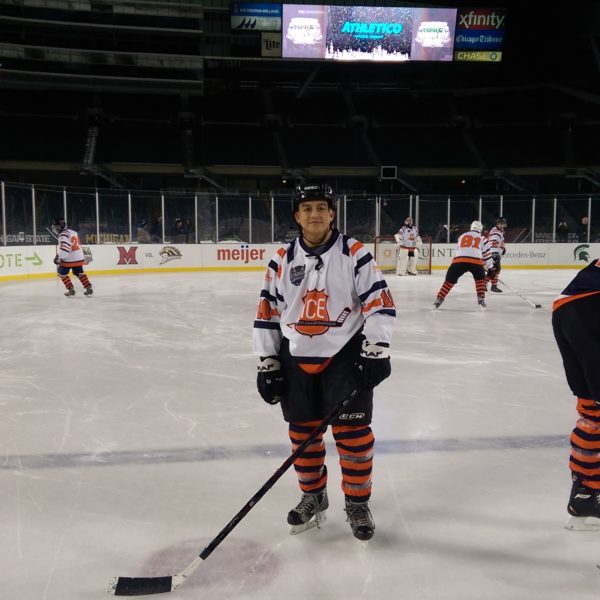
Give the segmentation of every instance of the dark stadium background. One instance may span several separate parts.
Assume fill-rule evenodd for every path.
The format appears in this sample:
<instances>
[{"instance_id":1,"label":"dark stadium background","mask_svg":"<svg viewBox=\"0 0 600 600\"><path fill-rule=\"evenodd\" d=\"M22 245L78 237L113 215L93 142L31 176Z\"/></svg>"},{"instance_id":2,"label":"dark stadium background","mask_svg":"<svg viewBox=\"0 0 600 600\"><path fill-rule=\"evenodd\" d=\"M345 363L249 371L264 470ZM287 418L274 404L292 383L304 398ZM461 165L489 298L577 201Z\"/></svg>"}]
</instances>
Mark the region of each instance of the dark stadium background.
<instances>
[{"instance_id":1,"label":"dark stadium background","mask_svg":"<svg viewBox=\"0 0 600 600\"><path fill-rule=\"evenodd\" d=\"M600 72L598 2L504 3L442 2L435 6L494 6L507 8L504 53L502 63L460 63L345 64L260 58L260 32L231 31L229 2L78 1L0 0L0 180L17 182L120 189L264 191L285 189L301 178L325 179L338 189L375 192L472 193L591 193L599 190ZM381 181L381 166L397 165L398 179ZM424 6L420 4L362 1L363 5Z\"/></svg>"}]
</instances>

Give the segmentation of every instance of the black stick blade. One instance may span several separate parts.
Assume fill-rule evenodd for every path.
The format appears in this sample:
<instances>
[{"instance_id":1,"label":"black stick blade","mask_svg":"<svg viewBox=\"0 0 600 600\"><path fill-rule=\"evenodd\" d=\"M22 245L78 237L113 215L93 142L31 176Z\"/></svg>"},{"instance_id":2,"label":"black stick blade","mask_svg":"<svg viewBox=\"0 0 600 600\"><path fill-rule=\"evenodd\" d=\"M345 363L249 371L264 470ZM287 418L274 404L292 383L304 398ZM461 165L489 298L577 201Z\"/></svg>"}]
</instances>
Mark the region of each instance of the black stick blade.
<instances>
[{"instance_id":1,"label":"black stick blade","mask_svg":"<svg viewBox=\"0 0 600 600\"><path fill-rule=\"evenodd\" d=\"M111 588L115 596L136 596L156 594L168 592L172 591L172 576L164 576L162 577L141 577L137 578L119 577L113 582Z\"/></svg>"}]
</instances>

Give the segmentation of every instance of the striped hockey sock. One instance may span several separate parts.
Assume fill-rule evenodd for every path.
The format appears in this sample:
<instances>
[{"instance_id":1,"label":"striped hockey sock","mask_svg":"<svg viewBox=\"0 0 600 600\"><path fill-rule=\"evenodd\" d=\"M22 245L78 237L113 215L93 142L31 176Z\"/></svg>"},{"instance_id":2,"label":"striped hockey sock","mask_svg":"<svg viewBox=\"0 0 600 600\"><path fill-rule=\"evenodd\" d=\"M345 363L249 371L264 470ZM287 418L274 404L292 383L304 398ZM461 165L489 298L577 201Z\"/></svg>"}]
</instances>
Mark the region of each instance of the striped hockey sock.
<instances>
[{"instance_id":1,"label":"striped hockey sock","mask_svg":"<svg viewBox=\"0 0 600 600\"><path fill-rule=\"evenodd\" d=\"M570 469L586 487L600 490L600 409L593 400L577 397L577 410L580 416L570 437L571 444Z\"/></svg>"},{"instance_id":2,"label":"striped hockey sock","mask_svg":"<svg viewBox=\"0 0 600 600\"><path fill-rule=\"evenodd\" d=\"M91 287L91 284L86 274L84 273L83 273L78 276L78 277L84 288L88 288Z\"/></svg>"},{"instance_id":3,"label":"striped hockey sock","mask_svg":"<svg viewBox=\"0 0 600 600\"><path fill-rule=\"evenodd\" d=\"M298 479L301 491L305 493L317 493L322 491L326 488L327 482L327 470L325 464L325 458L326 452L322 434L314 440L294 462L294 466ZM312 422L292 423L289 424L289 436L292 443L292 450L295 451L301 443L305 441L314 430L322 421L310 421Z\"/></svg>"},{"instance_id":4,"label":"striped hockey sock","mask_svg":"<svg viewBox=\"0 0 600 600\"><path fill-rule=\"evenodd\" d=\"M332 430L336 443L342 474L342 489L346 497L362 501L368 500L371 494L374 436L370 426L333 426Z\"/></svg>"}]
</instances>

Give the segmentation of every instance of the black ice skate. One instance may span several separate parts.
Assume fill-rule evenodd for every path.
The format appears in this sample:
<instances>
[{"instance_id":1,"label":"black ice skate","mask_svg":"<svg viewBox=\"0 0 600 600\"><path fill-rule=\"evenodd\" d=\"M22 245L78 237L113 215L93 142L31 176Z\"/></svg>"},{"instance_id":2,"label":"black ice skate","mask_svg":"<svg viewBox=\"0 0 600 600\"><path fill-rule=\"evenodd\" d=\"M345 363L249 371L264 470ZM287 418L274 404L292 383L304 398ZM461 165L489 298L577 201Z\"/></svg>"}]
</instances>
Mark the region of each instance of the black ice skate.
<instances>
[{"instance_id":1,"label":"black ice skate","mask_svg":"<svg viewBox=\"0 0 600 600\"><path fill-rule=\"evenodd\" d=\"M345 505L345 509L347 516L347 521L350 525L354 536L360 541L367 542L374 536L375 526L367 501L363 502L355 502L346 498Z\"/></svg>"},{"instance_id":2,"label":"black ice skate","mask_svg":"<svg viewBox=\"0 0 600 600\"><path fill-rule=\"evenodd\" d=\"M90 285L89 287L87 287L84 293L85 296L89 296L93 295L93 289Z\"/></svg>"},{"instance_id":3,"label":"black ice skate","mask_svg":"<svg viewBox=\"0 0 600 600\"><path fill-rule=\"evenodd\" d=\"M486 306L485 298L483 297L478 297L478 303L480 307L485 308Z\"/></svg>"},{"instance_id":4,"label":"black ice skate","mask_svg":"<svg viewBox=\"0 0 600 600\"><path fill-rule=\"evenodd\" d=\"M565 525L565 529L584 531L596 531L600 529L600 521L595 521L587 522L586 519L591 518L600 519L600 490L596 490L586 487L578 479L574 479L568 506L568 513L572 516Z\"/></svg>"},{"instance_id":5,"label":"black ice skate","mask_svg":"<svg viewBox=\"0 0 600 600\"><path fill-rule=\"evenodd\" d=\"M288 513L287 521L290 526L290 534L295 535L303 532L314 527L319 527L326 520L326 516L325 512L329 507L327 494L326 490L319 493L303 493L301 500L297 506Z\"/></svg>"},{"instance_id":6,"label":"black ice skate","mask_svg":"<svg viewBox=\"0 0 600 600\"><path fill-rule=\"evenodd\" d=\"M496 285L492 284L490 289L491 289L492 292L501 293L502 293L502 290Z\"/></svg>"},{"instance_id":7,"label":"black ice skate","mask_svg":"<svg viewBox=\"0 0 600 600\"><path fill-rule=\"evenodd\" d=\"M443 298L439 297L438 296L433 305L436 309L440 307L444 300Z\"/></svg>"},{"instance_id":8,"label":"black ice skate","mask_svg":"<svg viewBox=\"0 0 600 600\"><path fill-rule=\"evenodd\" d=\"M69 290L63 294L68 297L70 296L74 296L76 292L75 291L72 287L71 289L67 289Z\"/></svg>"}]
</instances>

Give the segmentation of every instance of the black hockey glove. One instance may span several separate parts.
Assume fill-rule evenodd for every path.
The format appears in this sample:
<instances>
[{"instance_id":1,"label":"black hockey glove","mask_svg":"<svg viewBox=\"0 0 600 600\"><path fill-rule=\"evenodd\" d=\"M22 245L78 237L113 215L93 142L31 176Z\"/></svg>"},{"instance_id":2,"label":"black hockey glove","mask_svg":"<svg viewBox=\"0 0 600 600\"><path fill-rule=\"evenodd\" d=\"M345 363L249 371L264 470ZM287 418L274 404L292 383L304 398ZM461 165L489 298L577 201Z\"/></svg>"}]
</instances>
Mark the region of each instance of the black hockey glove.
<instances>
[{"instance_id":1,"label":"black hockey glove","mask_svg":"<svg viewBox=\"0 0 600 600\"><path fill-rule=\"evenodd\" d=\"M257 367L258 371L257 376L257 388L264 401L272 405L277 404L284 397L286 388L286 382L282 372L279 360L275 357L271 356L269 357L261 357Z\"/></svg>"},{"instance_id":2,"label":"black hockey glove","mask_svg":"<svg viewBox=\"0 0 600 600\"><path fill-rule=\"evenodd\" d=\"M58 256L57 254L54 259L53 260L53 261L55 265L59 265L60 261L59 257Z\"/></svg>"},{"instance_id":3,"label":"black hockey glove","mask_svg":"<svg viewBox=\"0 0 600 600\"><path fill-rule=\"evenodd\" d=\"M497 273L495 268L489 268L487 272L487 277L491 280L492 280L496 277L496 273Z\"/></svg>"},{"instance_id":4,"label":"black hockey glove","mask_svg":"<svg viewBox=\"0 0 600 600\"><path fill-rule=\"evenodd\" d=\"M360 354L356 363L358 385L365 390L369 390L374 388L391 374L391 367L387 344L371 343L364 339Z\"/></svg>"},{"instance_id":5,"label":"black hockey glove","mask_svg":"<svg viewBox=\"0 0 600 600\"><path fill-rule=\"evenodd\" d=\"M492 259L494 263L494 268L497 269L501 261L501 258L499 254L495 253L492 254Z\"/></svg>"}]
</instances>

